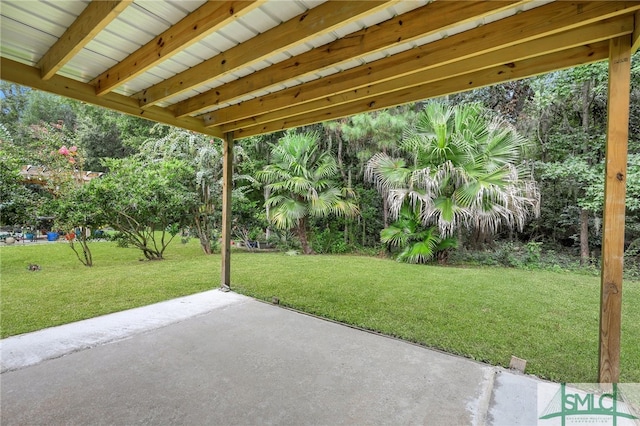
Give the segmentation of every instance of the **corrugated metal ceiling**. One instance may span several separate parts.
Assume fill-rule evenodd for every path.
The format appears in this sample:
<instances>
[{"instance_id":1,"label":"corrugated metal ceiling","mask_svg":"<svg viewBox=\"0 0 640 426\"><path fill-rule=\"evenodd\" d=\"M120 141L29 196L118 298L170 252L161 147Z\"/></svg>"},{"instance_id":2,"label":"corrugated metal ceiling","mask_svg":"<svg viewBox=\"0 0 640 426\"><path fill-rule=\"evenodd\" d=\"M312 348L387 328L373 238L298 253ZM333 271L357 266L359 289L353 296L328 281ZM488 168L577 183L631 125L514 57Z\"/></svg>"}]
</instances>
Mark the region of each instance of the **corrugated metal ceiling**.
<instances>
[{"instance_id":1,"label":"corrugated metal ceiling","mask_svg":"<svg viewBox=\"0 0 640 426\"><path fill-rule=\"evenodd\" d=\"M302 89L316 81L354 69L364 69L407 51L420 53L422 46L436 46L445 39L483 27L492 28L501 22L516 22L508 18L520 15L540 20L540 25L552 25L554 20L568 22L564 27L541 33L540 38L599 21L596 10L581 25L579 15L586 8L596 9L600 7L585 5L605 2L566 3L555 15L545 15L550 0L487 2L465 2L465 6L478 12L467 14L466 8L442 5L446 0L431 2L424 0L368 2L365 8L346 1L267 0L258 2L218 1L220 12L233 9L233 19L225 19L210 32L201 34L194 30L194 40L140 72L133 67L125 72L136 74L109 88L109 92L119 94L141 102L139 116L160 107L175 117L176 122L189 115L204 123L212 123L211 113L298 86ZM89 85L97 84L97 79L129 57L159 41L158 36L197 15L207 1L191 1L135 0L126 5L115 17L65 62L55 74ZM1 57L37 69L39 62L89 6L91 1L69 0L44 1L26 0L2 0L0 4ZM637 17L638 3L620 1L602 7L600 20L619 19ZM518 39L518 28L509 28L508 37L516 37L512 43L505 42L504 49L513 44L528 42L536 37L527 36L528 28L522 29L523 39ZM285 24L296 38L284 40L266 37ZM203 71L194 72L194 68L208 60L217 69L211 77L202 77ZM338 49L351 49L348 56L322 61ZM313 13L314 9L337 21L329 26ZM340 10L350 7L360 14L353 19L346 12L340 17ZM404 15L412 28L408 37L402 28ZM190 72L186 86L180 86L186 71ZM225 65L226 55L232 55L233 65ZM252 46L262 53L250 56ZM283 67L296 68L295 72L283 72ZM627 33L639 32L632 24ZM151 91L156 98L147 104ZM418 20L424 21L424 30L417 24ZM173 89L162 87L172 81ZM397 33L397 42L388 38ZM310 24L305 15L314 17ZM552 45L545 54L555 51ZM127 113L136 109L128 105ZM457 12L460 17L446 16ZM377 44L376 37L386 40ZM197 121L189 121L191 129ZM224 95L216 97L221 88ZM296 29L309 25L304 31ZM561 15L565 7L567 16Z\"/></svg>"}]
</instances>

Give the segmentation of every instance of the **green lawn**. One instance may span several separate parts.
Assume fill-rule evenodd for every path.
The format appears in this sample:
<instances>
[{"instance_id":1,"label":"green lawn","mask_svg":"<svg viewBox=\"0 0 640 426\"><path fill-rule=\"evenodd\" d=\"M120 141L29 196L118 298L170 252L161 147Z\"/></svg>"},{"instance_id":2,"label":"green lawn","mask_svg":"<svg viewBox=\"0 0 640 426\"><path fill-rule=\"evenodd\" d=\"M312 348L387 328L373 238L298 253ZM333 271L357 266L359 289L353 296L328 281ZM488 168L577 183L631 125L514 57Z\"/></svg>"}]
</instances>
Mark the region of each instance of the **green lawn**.
<instances>
[{"instance_id":1,"label":"green lawn","mask_svg":"<svg viewBox=\"0 0 640 426\"><path fill-rule=\"evenodd\" d=\"M236 291L264 300L278 297L283 305L493 364L507 366L512 355L526 359L528 373L558 381L591 382L597 379L599 296L599 278L584 275L497 268L476 269L407 265L384 259L353 256L289 256L279 253L233 253L232 258L232 285ZM196 241L186 245L175 243L168 249L167 260L159 262L140 262L137 250L116 248L110 243L93 244L96 265L92 268L83 267L64 244L2 247L1 328L4 337L218 287L220 272L220 256L202 256ZM621 382L640 382L640 282L626 281L624 289ZM28 263L38 263L43 269L35 273L27 270Z\"/></svg>"}]
</instances>

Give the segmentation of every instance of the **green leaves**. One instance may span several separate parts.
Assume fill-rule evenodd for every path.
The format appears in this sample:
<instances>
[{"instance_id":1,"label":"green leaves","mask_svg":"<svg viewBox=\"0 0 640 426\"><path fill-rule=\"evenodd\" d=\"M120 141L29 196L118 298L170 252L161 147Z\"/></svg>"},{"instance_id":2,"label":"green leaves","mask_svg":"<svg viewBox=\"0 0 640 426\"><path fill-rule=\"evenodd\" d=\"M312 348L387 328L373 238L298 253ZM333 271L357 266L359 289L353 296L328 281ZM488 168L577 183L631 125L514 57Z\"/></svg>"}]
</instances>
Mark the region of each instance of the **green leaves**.
<instances>
[{"instance_id":1,"label":"green leaves","mask_svg":"<svg viewBox=\"0 0 640 426\"><path fill-rule=\"evenodd\" d=\"M264 183L271 193L265 204L271 207L269 220L278 228L287 230L296 228L304 247L306 243L306 217L324 217L331 215L352 217L358 214L357 205L348 198L350 192L338 186L336 182L338 171L337 163L330 153L321 151L318 145L318 135L314 133L300 134L288 132L272 149L271 154L272 162L257 173L257 179ZM304 252L310 252L308 245Z\"/></svg>"},{"instance_id":2,"label":"green leaves","mask_svg":"<svg viewBox=\"0 0 640 426\"><path fill-rule=\"evenodd\" d=\"M432 226L426 228L422 226L420 218L409 205L404 205L401 210L399 219L391 225L381 231L381 242L388 245L392 248L400 247L401 250L396 259L400 262L413 263L426 263L439 253L445 252L453 248L457 247L457 240L453 238L443 238L439 235L437 226Z\"/></svg>"},{"instance_id":3,"label":"green leaves","mask_svg":"<svg viewBox=\"0 0 640 426\"><path fill-rule=\"evenodd\" d=\"M441 235L450 235L460 227L480 228L482 232L494 233L501 225L522 228L526 217L538 214L539 194L536 183L530 178L521 178L518 166L526 141L507 123L496 117L476 103L450 106L442 102L430 102L419 116L415 125L407 130L400 146L405 157L393 158L383 153L375 154L368 163L366 176L389 201L391 213L397 217L401 207L408 203L418 211L424 225L436 225ZM413 167L406 166L408 158L413 160Z\"/></svg>"},{"instance_id":4,"label":"green leaves","mask_svg":"<svg viewBox=\"0 0 640 426\"><path fill-rule=\"evenodd\" d=\"M172 239L173 235L166 236L167 230L173 227L190 224L190 212L199 205L197 195L192 189L191 183L194 176L194 170L183 161L158 159L149 161L138 157L131 157L124 159L108 161L111 172L101 179L92 180L90 187L94 194L94 201L101 210L100 218L103 223L112 226L131 245L140 249L148 259L162 258L165 249Z\"/></svg>"}]
</instances>

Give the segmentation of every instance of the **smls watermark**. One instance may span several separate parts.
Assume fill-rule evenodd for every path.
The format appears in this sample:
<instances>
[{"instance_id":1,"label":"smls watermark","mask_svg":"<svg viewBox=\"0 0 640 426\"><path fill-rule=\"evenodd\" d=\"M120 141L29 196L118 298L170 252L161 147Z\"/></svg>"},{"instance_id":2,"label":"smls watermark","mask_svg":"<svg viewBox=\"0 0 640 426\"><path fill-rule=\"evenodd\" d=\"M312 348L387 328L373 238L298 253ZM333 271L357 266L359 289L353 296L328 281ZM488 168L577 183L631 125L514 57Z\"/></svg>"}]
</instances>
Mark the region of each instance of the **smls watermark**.
<instances>
[{"instance_id":1,"label":"smls watermark","mask_svg":"<svg viewBox=\"0 0 640 426\"><path fill-rule=\"evenodd\" d=\"M640 426L640 384L636 383L624 384L606 384L602 385L590 383L572 384L562 384L540 383L538 387L538 426L567 425L589 425Z\"/></svg>"}]
</instances>

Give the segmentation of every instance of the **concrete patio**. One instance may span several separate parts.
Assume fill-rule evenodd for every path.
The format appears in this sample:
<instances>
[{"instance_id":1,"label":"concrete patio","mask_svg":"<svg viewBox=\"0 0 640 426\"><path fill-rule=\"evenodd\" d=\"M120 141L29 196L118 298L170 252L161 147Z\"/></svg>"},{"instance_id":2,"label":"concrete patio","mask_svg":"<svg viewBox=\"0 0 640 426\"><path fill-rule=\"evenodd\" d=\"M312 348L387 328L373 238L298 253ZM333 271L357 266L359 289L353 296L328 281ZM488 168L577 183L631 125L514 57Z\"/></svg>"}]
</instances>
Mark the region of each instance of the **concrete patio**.
<instances>
[{"instance_id":1,"label":"concrete patio","mask_svg":"<svg viewBox=\"0 0 640 426\"><path fill-rule=\"evenodd\" d=\"M236 294L215 290L145 307L9 338L2 340L1 421L3 425L32 424L186 424L296 425L373 424L502 425L537 424L536 389L541 380L298 313Z\"/></svg>"}]
</instances>

